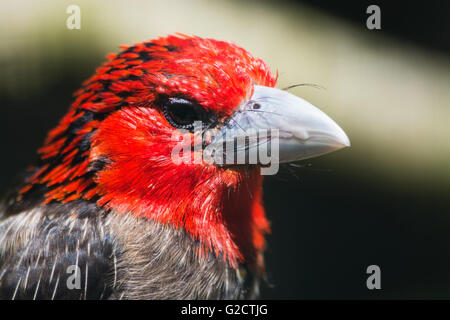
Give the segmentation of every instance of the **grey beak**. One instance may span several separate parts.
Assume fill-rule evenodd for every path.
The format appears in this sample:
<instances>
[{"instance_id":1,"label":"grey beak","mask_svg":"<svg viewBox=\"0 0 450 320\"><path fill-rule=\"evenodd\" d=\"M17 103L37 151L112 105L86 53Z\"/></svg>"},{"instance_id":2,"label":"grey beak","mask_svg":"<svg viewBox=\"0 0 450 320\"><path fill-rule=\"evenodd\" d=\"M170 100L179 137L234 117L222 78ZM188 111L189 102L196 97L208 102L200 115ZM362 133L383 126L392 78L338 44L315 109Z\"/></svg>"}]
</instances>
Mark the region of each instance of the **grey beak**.
<instances>
[{"instance_id":1,"label":"grey beak","mask_svg":"<svg viewBox=\"0 0 450 320\"><path fill-rule=\"evenodd\" d=\"M224 128L215 143L225 143L231 139L235 140L247 135L251 132L265 130L278 129L279 135L279 148L277 157L278 162L290 162L315 157L350 146L350 141L345 133L329 116L308 102L285 91L269 87L255 85L253 96L236 111L228 125ZM249 148L258 147L258 142ZM249 151L248 145L245 152Z\"/></svg>"}]
</instances>

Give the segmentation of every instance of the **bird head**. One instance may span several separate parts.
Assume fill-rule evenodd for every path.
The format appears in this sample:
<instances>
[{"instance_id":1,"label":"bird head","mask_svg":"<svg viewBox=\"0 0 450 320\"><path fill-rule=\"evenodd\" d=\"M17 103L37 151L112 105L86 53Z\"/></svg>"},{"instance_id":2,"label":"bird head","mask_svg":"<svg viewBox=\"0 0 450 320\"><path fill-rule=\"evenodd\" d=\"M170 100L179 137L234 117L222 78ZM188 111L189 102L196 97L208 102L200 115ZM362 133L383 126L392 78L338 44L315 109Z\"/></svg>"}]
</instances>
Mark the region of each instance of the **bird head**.
<instances>
[{"instance_id":1,"label":"bird head","mask_svg":"<svg viewBox=\"0 0 450 320\"><path fill-rule=\"evenodd\" d=\"M252 129L278 129L279 136L278 162L294 161L320 155L349 145L347 136L329 117L307 102L284 91L275 89L276 77L262 60L254 57L245 50L231 43L196 37L179 35L165 37L123 48L120 53L107 55L107 60L83 85L75 94L75 99L68 112L47 137L43 147L39 149L40 161L30 174L26 184L20 191L20 198L42 189L42 205L80 201L89 201L108 211L113 211L118 214L131 213L137 217L182 229L200 243L199 250L220 256L234 266L241 261L257 267L262 267L261 253L264 248L264 235L270 231L262 204L262 178L259 164L226 165L207 161L173 161L173 150L182 144L182 158L194 159L214 141L221 145L225 135L236 137ZM208 129L216 133L216 138L205 139L195 131L195 121L201 121L201 133Z\"/></svg>"}]
</instances>

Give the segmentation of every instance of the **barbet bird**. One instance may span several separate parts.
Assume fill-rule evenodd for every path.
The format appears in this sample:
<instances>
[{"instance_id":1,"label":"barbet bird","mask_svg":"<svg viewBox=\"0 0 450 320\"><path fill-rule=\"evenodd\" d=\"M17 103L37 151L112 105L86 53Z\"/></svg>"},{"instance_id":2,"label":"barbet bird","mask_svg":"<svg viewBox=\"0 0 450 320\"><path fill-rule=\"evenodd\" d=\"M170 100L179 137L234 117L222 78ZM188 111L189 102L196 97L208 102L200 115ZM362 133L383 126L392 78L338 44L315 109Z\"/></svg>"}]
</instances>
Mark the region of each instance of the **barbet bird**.
<instances>
[{"instance_id":1,"label":"barbet bird","mask_svg":"<svg viewBox=\"0 0 450 320\"><path fill-rule=\"evenodd\" d=\"M265 275L263 256L266 235L271 230L262 203L262 165L248 163L231 165L202 161L173 161L173 151L180 142L173 134L182 131L193 137L190 143L195 144L194 122L198 121L221 137L233 130L243 136L251 129L277 129L279 133L278 162L289 162L321 155L349 145L349 140L340 127L325 114L304 100L275 87L277 78L262 61L236 45L226 42L185 35L173 35L123 48L120 53L107 55L107 60L76 92L70 109L55 128L50 131L43 145L38 151L38 162L26 171L22 183L5 197L0 210L0 299L229 299L258 297L259 279ZM212 140L201 141L200 149L193 148L195 154L202 153Z\"/></svg>"}]
</instances>

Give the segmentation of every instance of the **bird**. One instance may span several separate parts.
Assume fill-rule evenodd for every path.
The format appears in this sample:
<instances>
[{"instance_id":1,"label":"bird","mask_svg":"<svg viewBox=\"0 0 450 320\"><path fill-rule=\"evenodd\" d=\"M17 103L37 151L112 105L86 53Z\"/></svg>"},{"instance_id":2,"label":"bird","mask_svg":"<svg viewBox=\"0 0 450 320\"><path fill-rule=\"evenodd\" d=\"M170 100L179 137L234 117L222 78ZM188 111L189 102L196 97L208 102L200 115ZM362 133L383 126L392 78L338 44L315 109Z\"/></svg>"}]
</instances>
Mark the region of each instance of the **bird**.
<instances>
[{"instance_id":1,"label":"bird","mask_svg":"<svg viewBox=\"0 0 450 320\"><path fill-rule=\"evenodd\" d=\"M274 162L284 163L307 159L350 146L348 136L335 122L317 107L285 90L276 88L278 73L273 73L265 62L234 43L178 33L122 47L118 53L107 54L105 61L74 95L70 108L56 126L49 131L34 163L24 171L18 184L11 188L0 205L0 299L155 299L238 299L257 298L265 276L264 253L270 226L263 204L262 170L269 166L260 162L231 164L203 160L185 161L203 154L210 145L223 146L229 135L233 141L254 129L274 130L273 141L279 136ZM184 147L180 162L173 161L173 149L181 143ZM247 154L259 146L258 142L243 149ZM201 137L207 130L216 133L208 138ZM200 122L200 133L193 128Z\"/></svg>"}]
</instances>

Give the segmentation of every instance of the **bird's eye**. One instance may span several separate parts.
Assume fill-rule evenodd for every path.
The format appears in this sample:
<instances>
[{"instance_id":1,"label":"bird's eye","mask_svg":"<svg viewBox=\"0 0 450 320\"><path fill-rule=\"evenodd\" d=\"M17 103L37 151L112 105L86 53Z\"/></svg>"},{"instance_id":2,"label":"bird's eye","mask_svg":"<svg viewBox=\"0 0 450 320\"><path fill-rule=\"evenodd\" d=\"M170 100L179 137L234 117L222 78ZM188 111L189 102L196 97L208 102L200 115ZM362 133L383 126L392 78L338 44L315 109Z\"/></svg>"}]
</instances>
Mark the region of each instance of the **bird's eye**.
<instances>
[{"instance_id":1,"label":"bird's eye","mask_svg":"<svg viewBox=\"0 0 450 320\"><path fill-rule=\"evenodd\" d=\"M194 129L194 121L205 121L205 117L204 113L200 107L194 104L190 101L182 98L177 98L173 97L167 99L164 103L162 109L164 115L167 120L173 127L181 129L192 130Z\"/></svg>"}]
</instances>

